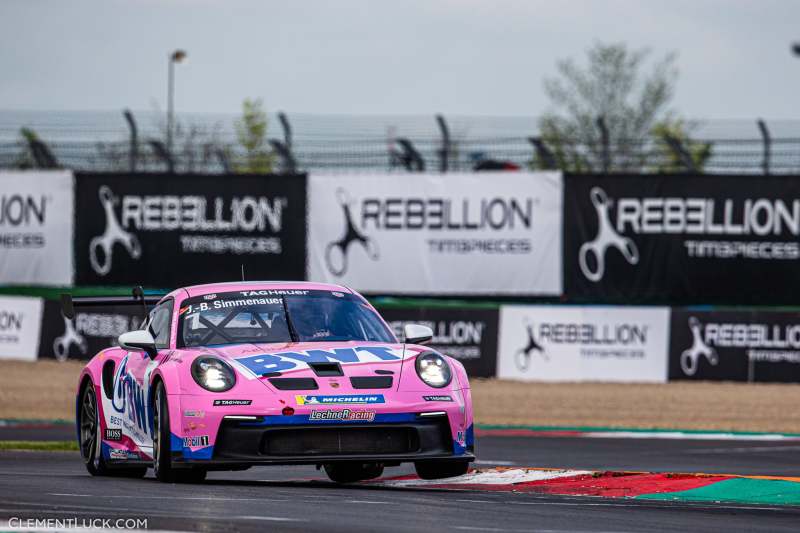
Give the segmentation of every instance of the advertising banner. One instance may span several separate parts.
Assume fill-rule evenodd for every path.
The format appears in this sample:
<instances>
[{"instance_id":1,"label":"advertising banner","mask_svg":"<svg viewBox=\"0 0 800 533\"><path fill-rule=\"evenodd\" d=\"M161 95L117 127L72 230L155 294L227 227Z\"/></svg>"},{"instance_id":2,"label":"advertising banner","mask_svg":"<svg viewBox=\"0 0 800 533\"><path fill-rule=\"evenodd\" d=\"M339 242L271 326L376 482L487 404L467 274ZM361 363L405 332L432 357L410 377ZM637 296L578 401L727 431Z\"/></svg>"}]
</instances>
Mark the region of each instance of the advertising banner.
<instances>
[{"instance_id":1,"label":"advertising banner","mask_svg":"<svg viewBox=\"0 0 800 533\"><path fill-rule=\"evenodd\" d=\"M144 311L141 307L129 305L124 306L82 307L76 310L74 319L70 320L62 315L60 302L47 300L44 304L38 354L40 358L54 358L60 361L71 360L88 360L101 350L118 344L117 337L123 333L138 329L143 320Z\"/></svg>"},{"instance_id":2,"label":"advertising banner","mask_svg":"<svg viewBox=\"0 0 800 533\"><path fill-rule=\"evenodd\" d=\"M38 353L40 328L42 311L42 300L38 298L11 296L0 296L0 360L7 359L13 359L31 361L35 361Z\"/></svg>"},{"instance_id":3,"label":"advertising banner","mask_svg":"<svg viewBox=\"0 0 800 533\"><path fill-rule=\"evenodd\" d=\"M309 244L308 277L313 280L341 283L368 293L397 294L461 294L561 295L562 289L561 249L562 179L558 172L521 173L457 174L312 175L309 179Z\"/></svg>"},{"instance_id":4,"label":"advertising banner","mask_svg":"<svg viewBox=\"0 0 800 533\"><path fill-rule=\"evenodd\" d=\"M771 304L795 303L800 284L800 219L800 180L792 176L646 175L615 175L605 176L571 175L565 178L564 279L566 295L572 300L615 303L632 302Z\"/></svg>"},{"instance_id":5,"label":"advertising banner","mask_svg":"<svg viewBox=\"0 0 800 533\"><path fill-rule=\"evenodd\" d=\"M669 380L715 380L761 382L800 382L800 312L775 312L759 310L745 311L720 311L672 309L669 369Z\"/></svg>"},{"instance_id":6,"label":"advertising banner","mask_svg":"<svg viewBox=\"0 0 800 533\"><path fill-rule=\"evenodd\" d=\"M71 285L73 280L73 258L72 251L73 229L73 177L70 171L0 171L0 284L29 285Z\"/></svg>"},{"instance_id":7,"label":"advertising banner","mask_svg":"<svg viewBox=\"0 0 800 533\"><path fill-rule=\"evenodd\" d=\"M667 378L667 356L669 333L669 308L645 307L512 306L501 306L497 377L505 379L540 381L656 382L665 382Z\"/></svg>"},{"instance_id":8,"label":"advertising banner","mask_svg":"<svg viewBox=\"0 0 800 533\"><path fill-rule=\"evenodd\" d=\"M304 175L230 175L84 174L77 174L76 208L77 212L76 249L77 283L90 285L135 284L167 288L199 283L241 280L243 266L246 279L302 280L305 272L306 180Z\"/></svg>"},{"instance_id":9,"label":"advertising banner","mask_svg":"<svg viewBox=\"0 0 800 533\"><path fill-rule=\"evenodd\" d=\"M470 377L493 377L496 372L498 328L498 309L438 307L385 307L375 306L392 328L398 339L403 340L403 327L410 323L426 325L434 331L433 341L427 345L431 348L461 361Z\"/></svg>"}]
</instances>

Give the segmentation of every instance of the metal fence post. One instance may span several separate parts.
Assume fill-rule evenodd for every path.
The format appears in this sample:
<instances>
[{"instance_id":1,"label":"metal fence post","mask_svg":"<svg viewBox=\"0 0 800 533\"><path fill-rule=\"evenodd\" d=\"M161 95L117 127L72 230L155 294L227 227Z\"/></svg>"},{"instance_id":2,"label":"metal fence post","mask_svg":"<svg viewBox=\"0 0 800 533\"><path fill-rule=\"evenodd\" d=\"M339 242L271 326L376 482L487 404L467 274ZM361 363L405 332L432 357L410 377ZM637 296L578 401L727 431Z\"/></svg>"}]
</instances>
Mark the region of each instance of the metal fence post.
<instances>
[{"instance_id":1,"label":"metal fence post","mask_svg":"<svg viewBox=\"0 0 800 533\"><path fill-rule=\"evenodd\" d=\"M596 118L596 123L601 135L601 146L602 168L604 173L606 174L610 173L611 162L610 151L610 137L608 129L603 116L601 116Z\"/></svg>"},{"instance_id":2,"label":"metal fence post","mask_svg":"<svg viewBox=\"0 0 800 533\"><path fill-rule=\"evenodd\" d=\"M557 169L558 166L555 158L553 154L546 145L541 137L529 137L528 140L533 146L535 150L537 159L540 163L542 169L547 170Z\"/></svg>"},{"instance_id":3,"label":"metal fence post","mask_svg":"<svg viewBox=\"0 0 800 533\"><path fill-rule=\"evenodd\" d=\"M289 122L288 118L284 112L278 112L278 118L283 130L284 136L284 143L287 148L291 150L292 146L292 133L291 126Z\"/></svg>"},{"instance_id":4,"label":"metal fence post","mask_svg":"<svg viewBox=\"0 0 800 533\"><path fill-rule=\"evenodd\" d=\"M698 170L692 158L683 145L682 141L671 134L667 134L663 137L669 147L678 157L689 172L697 173Z\"/></svg>"},{"instance_id":5,"label":"metal fence post","mask_svg":"<svg viewBox=\"0 0 800 533\"><path fill-rule=\"evenodd\" d=\"M175 173L175 166L174 161L171 154L166 147L163 142L153 139L148 142L153 150L157 158L161 159L167 166L168 173L173 174Z\"/></svg>"},{"instance_id":6,"label":"metal fence post","mask_svg":"<svg viewBox=\"0 0 800 533\"><path fill-rule=\"evenodd\" d=\"M395 140L400 146L402 150L402 154L400 156L400 160L404 167L409 171L425 171L425 164L424 160L415 148L410 140L406 138L399 138Z\"/></svg>"},{"instance_id":7,"label":"metal fence post","mask_svg":"<svg viewBox=\"0 0 800 533\"><path fill-rule=\"evenodd\" d=\"M440 113L435 116L442 138L442 146L438 153L440 160L440 172L447 172L449 167L450 145L450 133L445 118Z\"/></svg>"},{"instance_id":8,"label":"metal fence post","mask_svg":"<svg viewBox=\"0 0 800 533\"><path fill-rule=\"evenodd\" d=\"M763 139L763 159L762 166L764 174L768 176L770 172L771 148L771 137L765 121L762 119L758 119L757 123Z\"/></svg>"},{"instance_id":9,"label":"metal fence post","mask_svg":"<svg viewBox=\"0 0 800 533\"><path fill-rule=\"evenodd\" d=\"M290 148L284 143L276 139L270 139L268 142L281 159L284 173L296 173L297 163Z\"/></svg>"},{"instance_id":10,"label":"metal fence post","mask_svg":"<svg viewBox=\"0 0 800 533\"><path fill-rule=\"evenodd\" d=\"M124 109L123 114L128 124L130 131L129 167L130 172L135 173L137 168L138 152L138 139L137 126L133 114L129 109Z\"/></svg>"}]
</instances>

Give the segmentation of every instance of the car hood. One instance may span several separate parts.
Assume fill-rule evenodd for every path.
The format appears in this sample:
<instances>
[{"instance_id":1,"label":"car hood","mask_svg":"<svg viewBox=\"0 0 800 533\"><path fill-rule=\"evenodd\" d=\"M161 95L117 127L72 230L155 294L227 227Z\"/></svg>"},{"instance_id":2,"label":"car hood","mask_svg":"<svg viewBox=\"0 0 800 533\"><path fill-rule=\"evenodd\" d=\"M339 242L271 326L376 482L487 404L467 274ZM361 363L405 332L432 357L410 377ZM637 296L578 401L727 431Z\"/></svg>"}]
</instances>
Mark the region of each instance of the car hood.
<instances>
[{"instance_id":1,"label":"car hood","mask_svg":"<svg viewBox=\"0 0 800 533\"><path fill-rule=\"evenodd\" d=\"M319 342L264 344L246 344L209 347L193 350L197 353L213 354L230 362L243 375L249 379L259 380L271 389L267 382L272 378L312 378L326 383L332 380L341 379L343 388L349 389L349 378L381 375L394 376L393 383L398 384L403 371L404 363L415 358L421 352L430 350L422 346L405 344L344 341L346 342ZM342 375L334 375L339 368Z\"/></svg>"}]
</instances>

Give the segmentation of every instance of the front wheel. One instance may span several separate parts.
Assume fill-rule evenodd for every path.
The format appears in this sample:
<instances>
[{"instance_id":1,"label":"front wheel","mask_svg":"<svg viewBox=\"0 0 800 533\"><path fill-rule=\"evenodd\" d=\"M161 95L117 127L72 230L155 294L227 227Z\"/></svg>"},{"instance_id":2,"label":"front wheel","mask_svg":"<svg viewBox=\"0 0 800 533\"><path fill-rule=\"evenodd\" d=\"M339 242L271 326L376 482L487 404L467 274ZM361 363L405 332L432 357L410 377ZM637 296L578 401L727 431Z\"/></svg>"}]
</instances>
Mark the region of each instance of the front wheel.
<instances>
[{"instance_id":1,"label":"front wheel","mask_svg":"<svg viewBox=\"0 0 800 533\"><path fill-rule=\"evenodd\" d=\"M207 473L205 469L197 468L175 469L172 464L171 455L170 423L166 392L163 383L159 382L156 388L153 405L153 466L155 476L159 481L173 483L199 483L205 480Z\"/></svg>"},{"instance_id":2,"label":"front wheel","mask_svg":"<svg viewBox=\"0 0 800 533\"><path fill-rule=\"evenodd\" d=\"M383 464L377 463L343 462L345 463L330 463L324 465L325 472L331 480L337 483L349 483L376 478L382 475L384 468Z\"/></svg>"},{"instance_id":3,"label":"front wheel","mask_svg":"<svg viewBox=\"0 0 800 533\"><path fill-rule=\"evenodd\" d=\"M415 469L418 475L422 479L438 479L455 477L463 475L467 473L469 468L469 462L465 461L425 461L425 462L415 462Z\"/></svg>"},{"instance_id":4,"label":"front wheel","mask_svg":"<svg viewBox=\"0 0 800 533\"><path fill-rule=\"evenodd\" d=\"M92 383L90 382L84 387L81 399L81 404L79 420L80 426L80 451L88 472L93 476L107 476L141 478L146 474L147 467L119 468L109 468L105 462L99 447L100 441L98 437L99 427L99 412L97 406L96 396Z\"/></svg>"}]
</instances>

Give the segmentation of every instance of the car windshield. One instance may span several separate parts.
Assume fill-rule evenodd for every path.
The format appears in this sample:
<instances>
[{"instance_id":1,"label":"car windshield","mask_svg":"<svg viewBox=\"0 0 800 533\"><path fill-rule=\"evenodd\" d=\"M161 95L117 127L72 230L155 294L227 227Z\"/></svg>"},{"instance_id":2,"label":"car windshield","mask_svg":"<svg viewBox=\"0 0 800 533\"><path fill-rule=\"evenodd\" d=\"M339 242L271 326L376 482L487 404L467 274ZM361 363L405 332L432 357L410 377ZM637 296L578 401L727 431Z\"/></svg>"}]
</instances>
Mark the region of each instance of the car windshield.
<instances>
[{"instance_id":1,"label":"car windshield","mask_svg":"<svg viewBox=\"0 0 800 533\"><path fill-rule=\"evenodd\" d=\"M353 294L336 291L263 289L209 294L185 300L181 305L179 326L178 345L184 347L248 343L351 341L396 342L394 337L374 310L359 297Z\"/></svg>"}]
</instances>

